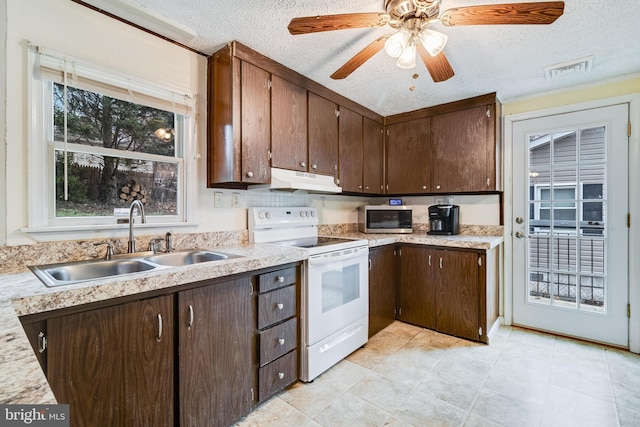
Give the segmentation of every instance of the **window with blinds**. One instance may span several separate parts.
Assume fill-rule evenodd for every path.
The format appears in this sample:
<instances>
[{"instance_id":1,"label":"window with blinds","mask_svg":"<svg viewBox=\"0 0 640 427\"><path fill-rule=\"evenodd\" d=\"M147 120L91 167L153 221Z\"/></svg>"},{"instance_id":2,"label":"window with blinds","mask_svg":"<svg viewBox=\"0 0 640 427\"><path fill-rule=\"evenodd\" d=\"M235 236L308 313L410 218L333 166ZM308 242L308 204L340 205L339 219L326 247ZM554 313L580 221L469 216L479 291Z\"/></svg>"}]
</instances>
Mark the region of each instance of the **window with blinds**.
<instances>
[{"instance_id":1,"label":"window with blinds","mask_svg":"<svg viewBox=\"0 0 640 427\"><path fill-rule=\"evenodd\" d=\"M194 108L192 95L154 86L148 83L92 66L38 49L35 59L35 79L42 91L42 140L40 146L43 151L45 198L48 202L46 225L61 225L80 222L86 224L115 223L115 209L129 207L133 201L139 200L143 203L147 217L163 218L160 222L185 222L185 167L183 155L187 120Z\"/></svg>"}]
</instances>

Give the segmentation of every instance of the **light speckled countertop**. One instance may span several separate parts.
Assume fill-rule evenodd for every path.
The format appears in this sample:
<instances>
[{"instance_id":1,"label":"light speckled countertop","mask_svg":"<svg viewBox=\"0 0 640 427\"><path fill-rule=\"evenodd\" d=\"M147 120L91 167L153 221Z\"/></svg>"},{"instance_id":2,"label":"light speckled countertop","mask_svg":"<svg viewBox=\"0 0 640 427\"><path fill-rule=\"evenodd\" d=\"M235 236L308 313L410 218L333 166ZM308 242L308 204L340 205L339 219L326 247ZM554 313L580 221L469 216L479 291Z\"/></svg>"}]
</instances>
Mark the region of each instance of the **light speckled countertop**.
<instances>
[{"instance_id":1,"label":"light speckled countertop","mask_svg":"<svg viewBox=\"0 0 640 427\"><path fill-rule=\"evenodd\" d=\"M53 288L47 288L27 269L0 275L0 404L14 403L47 404L57 402L41 369L19 320L19 316L38 313L162 289L184 284L242 273L304 260L307 256L305 251L293 248L261 244L240 244L231 246L219 246L214 249L242 256L238 258L180 267L174 267ZM424 233L405 235L346 233L339 237L368 239L370 247L402 242L430 245L470 248L484 250L490 249L502 243L502 236L428 236Z\"/></svg>"}]
</instances>

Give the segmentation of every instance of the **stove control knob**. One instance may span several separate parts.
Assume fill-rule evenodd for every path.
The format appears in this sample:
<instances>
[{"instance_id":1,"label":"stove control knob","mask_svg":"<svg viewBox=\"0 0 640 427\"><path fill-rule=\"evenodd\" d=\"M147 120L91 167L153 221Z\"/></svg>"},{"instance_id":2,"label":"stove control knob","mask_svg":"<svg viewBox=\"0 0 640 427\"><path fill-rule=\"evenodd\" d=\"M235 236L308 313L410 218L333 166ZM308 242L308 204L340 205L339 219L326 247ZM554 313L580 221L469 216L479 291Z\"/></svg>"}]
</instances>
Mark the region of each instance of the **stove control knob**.
<instances>
[{"instance_id":1,"label":"stove control knob","mask_svg":"<svg viewBox=\"0 0 640 427\"><path fill-rule=\"evenodd\" d=\"M263 213L262 211L258 213L259 220L260 219L264 219L265 216L264 211Z\"/></svg>"},{"instance_id":2,"label":"stove control knob","mask_svg":"<svg viewBox=\"0 0 640 427\"><path fill-rule=\"evenodd\" d=\"M300 217L304 217L304 211L301 210L299 213Z\"/></svg>"},{"instance_id":3,"label":"stove control knob","mask_svg":"<svg viewBox=\"0 0 640 427\"><path fill-rule=\"evenodd\" d=\"M315 211L310 211L310 213L311 217L315 217Z\"/></svg>"},{"instance_id":4,"label":"stove control knob","mask_svg":"<svg viewBox=\"0 0 640 427\"><path fill-rule=\"evenodd\" d=\"M268 210L265 214L265 215L267 219L271 219L272 217L272 215Z\"/></svg>"}]
</instances>

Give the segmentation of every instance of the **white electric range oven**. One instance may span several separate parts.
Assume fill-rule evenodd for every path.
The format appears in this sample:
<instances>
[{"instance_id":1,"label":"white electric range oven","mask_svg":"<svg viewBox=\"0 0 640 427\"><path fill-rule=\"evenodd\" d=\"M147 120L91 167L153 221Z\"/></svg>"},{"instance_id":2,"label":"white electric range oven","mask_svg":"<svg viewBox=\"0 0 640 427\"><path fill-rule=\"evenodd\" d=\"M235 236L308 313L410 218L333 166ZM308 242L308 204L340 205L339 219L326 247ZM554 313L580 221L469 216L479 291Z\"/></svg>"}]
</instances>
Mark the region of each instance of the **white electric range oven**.
<instances>
[{"instance_id":1,"label":"white electric range oven","mask_svg":"<svg viewBox=\"0 0 640 427\"><path fill-rule=\"evenodd\" d=\"M278 208L249 208L249 234L251 242L277 244L307 250L308 259L303 266L304 271L301 295L301 380L311 381L323 372L366 343L368 338L368 241L363 239L348 239L317 235L318 218L316 209L310 207Z\"/></svg>"}]
</instances>

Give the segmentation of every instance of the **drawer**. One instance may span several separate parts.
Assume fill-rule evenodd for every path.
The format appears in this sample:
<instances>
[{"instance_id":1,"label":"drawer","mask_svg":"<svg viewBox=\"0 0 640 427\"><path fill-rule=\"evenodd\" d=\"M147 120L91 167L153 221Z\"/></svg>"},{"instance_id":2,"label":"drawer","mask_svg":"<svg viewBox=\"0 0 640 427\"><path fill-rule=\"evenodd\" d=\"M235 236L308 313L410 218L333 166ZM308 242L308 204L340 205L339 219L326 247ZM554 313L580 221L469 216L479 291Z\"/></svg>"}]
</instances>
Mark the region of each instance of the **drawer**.
<instances>
[{"instance_id":1,"label":"drawer","mask_svg":"<svg viewBox=\"0 0 640 427\"><path fill-rule=\"evenodd\" d=\"M298 355L297 351L293 351L263 367L259 368L259 400L263 401L279 391L294 383L298 378Z\"/></svg>"},{"instance_id":2,"label":"drawer","mask_svg":"<svg viewBox=\"0 0 640 427\"><path fill-rule=\"evenodd\" d=\"M285 322L260 332L260 366L263 366L296 348L297 344L297 320L295 317Z\"/></svg>"},{"instance_id":3,"label":"drawer","mask_svg":"<svg viewBox=\"0 0 640 427\"><path fill-rule=\"evenodd\" d=\"M296 286L289 286L274 291L259 295L258 300L258 329L263 329L269 326L294 316L296 313Z\"/></svg>"},{"instance_id":4,"label":"drawer","mask_svg":"<svg viewBox=\"0 0 640 427\"><path fill-rule=\"evenodd\" d=\"M263 274L259 276L259 292L262 293L267 292L291 285L296 283L297 275L297 267L292 267L290 268L284 269L269 273Z\"/></svg>"}]
</instances>

